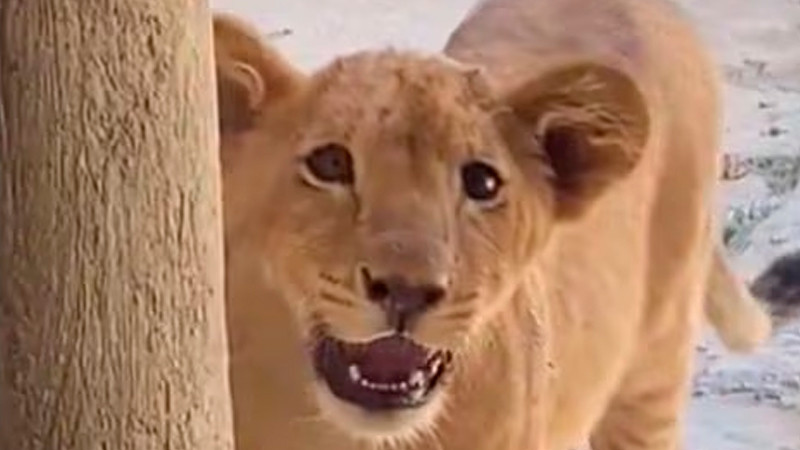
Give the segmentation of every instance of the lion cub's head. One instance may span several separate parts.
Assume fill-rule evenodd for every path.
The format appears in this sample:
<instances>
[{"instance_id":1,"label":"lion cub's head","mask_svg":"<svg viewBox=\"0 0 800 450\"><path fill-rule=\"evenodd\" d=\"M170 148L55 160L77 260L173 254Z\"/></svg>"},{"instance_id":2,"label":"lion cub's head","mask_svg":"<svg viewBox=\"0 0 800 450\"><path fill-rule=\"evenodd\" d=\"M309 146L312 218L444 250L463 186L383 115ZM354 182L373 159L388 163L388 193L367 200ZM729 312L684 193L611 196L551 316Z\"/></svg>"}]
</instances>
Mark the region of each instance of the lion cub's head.
<instances>
[{"instance_id":1,"label":"lion cub's head","mask_svg":"<svg viewBox=\"0 0 800 450\"><path fill-rule=\"evenodd\" d=\"M584 61L557 67L505 92L493 92L483 73L442 57L393 51L367 52L341 58L311 76L301 75L243 25L221 15L214 20L222 145L226 239L229 245L237 240L258 251L271 287L292 307L307 345L307 361L316 376L315 389L321 409L330 419L354 434L392 438L426 427L435 419L448 392L448 380L476 367L456 363L476 353L497 314L507 306L521 276L534 260L554 225L578 218L603 191L634 169L644 145L648 123L643 99L632 81L620 72Z\"/></svg>"}]
</instances>

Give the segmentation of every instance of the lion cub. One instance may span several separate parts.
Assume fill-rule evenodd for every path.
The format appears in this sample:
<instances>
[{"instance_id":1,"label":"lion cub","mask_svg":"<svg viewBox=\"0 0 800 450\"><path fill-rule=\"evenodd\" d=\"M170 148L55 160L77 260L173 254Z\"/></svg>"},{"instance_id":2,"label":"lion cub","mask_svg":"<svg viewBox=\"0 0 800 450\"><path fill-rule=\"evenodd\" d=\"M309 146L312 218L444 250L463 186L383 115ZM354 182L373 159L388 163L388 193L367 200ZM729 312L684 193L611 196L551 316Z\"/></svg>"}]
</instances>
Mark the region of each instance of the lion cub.
<instances>
[{"instance_id":1,"label":"lion cub","mask_svg":"<svg viewBox=\"0 0 800 450\"><path fill-rule=\"evenodd\" d=\"M391 50L361 52L340 58L313 74L300 73L241 22L223 15L214 19L223 170L228 316L237 443L239 450L338 450L387 448L466 450L567 450L589 437L594 450L678 449L693 346L709 285L730 286L723 261L712 266L711 198L715 177L719 129L716 79L710 62L688 26L668 6L653 0L491 0L480 5L454 33L442 56ZM743 347L755 342L760 311L742 297L729 304L715 294L712 309L721 324L736 317Z\"/></svg>"}]
</instances>

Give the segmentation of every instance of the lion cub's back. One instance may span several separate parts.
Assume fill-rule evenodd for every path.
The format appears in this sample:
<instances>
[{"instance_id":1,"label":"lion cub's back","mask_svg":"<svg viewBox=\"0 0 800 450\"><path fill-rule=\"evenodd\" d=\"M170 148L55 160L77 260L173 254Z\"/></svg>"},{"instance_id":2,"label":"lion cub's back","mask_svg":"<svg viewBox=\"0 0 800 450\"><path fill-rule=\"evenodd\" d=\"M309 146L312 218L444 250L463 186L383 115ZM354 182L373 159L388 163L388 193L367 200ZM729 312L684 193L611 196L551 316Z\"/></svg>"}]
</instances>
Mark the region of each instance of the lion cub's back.
<instances>
[{"instance_id":1,"label":"lion cub's back","mask_svg":"<svg viewBox=\"0 0 800 450\"><path fill-rule=\"evenodd\" d=\"M710 63L690 23L676 5L664 0L482 0L470 11L461 27L451 36L444 51L458 60L491 67L494 82L505 88L520 83L560 61L589 58L626 70L636 75L637 80L651 94L665 88L663 84L669 78L679 79L688 70L692 78L697 78L697 71L706 71Z\"/></svg>"}]
</instances>

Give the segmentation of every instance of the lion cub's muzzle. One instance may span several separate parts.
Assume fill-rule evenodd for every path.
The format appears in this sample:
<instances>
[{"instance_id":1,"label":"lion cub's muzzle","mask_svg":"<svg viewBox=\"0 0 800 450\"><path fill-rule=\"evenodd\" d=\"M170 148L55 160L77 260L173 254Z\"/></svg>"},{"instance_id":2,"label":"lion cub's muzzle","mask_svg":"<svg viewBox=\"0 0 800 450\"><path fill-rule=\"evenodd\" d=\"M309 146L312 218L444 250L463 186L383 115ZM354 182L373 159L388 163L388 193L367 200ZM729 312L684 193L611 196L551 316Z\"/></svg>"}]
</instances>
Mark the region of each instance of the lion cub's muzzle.
<instances>
[{"instance_id":1,"label":"lion cub's muzzle","mask_svg":"<svg viewBox=\"0 0 800 450\"><path fill-rule=\"evenodd\" d=\"M451 361L451 354L447 351L431 349L416 342L405 334L413 328L418 318L445 297L445 287L432 283L413 284L401 276L376 277L366 268L361 268L361 275L367 299L379 305L384 314L385 322L390 334L364 343L349 343L324 334L317 340L313 354L315 370L336 397L371 411L415 407L423 405L436 390Z\"/></svg>"},{"instance_id":2,"label":"lion cub's muzzle","mask_svg":"<svg viewBox=\"0 0 800 450\"><path fill-rule=\"evenodd\" d=\"M394 334L364 343L348 343L329 336L324 336L319 339L314 347L313 358L315 371L325 382L332 393L341 400L349 402L371 411L418 407L426 403L439 386L451 360L451 354L446 351L429 349L399 334Z\"/></svg>"},{"instance_id":3,"label":"lion cub's muzzle","mask_svg":"<svg viewBox=\"0 0 800 450\"><path fill-rule=\"evenodd\" d=\"M412 337L420 319L447 298L447 268L444 247L435 240L413 233L395 232L377 234L375 239L370 241L362 263L357 269L357 282L364 299L377 306L385 329L370 341L355 343L342 340L323 332L316 342L313 353L315 370L336 397L370 411L417 407L426 404L440 386L452 358L449 352L428 347L416 341Z\"/></svg>"}]
</instances>

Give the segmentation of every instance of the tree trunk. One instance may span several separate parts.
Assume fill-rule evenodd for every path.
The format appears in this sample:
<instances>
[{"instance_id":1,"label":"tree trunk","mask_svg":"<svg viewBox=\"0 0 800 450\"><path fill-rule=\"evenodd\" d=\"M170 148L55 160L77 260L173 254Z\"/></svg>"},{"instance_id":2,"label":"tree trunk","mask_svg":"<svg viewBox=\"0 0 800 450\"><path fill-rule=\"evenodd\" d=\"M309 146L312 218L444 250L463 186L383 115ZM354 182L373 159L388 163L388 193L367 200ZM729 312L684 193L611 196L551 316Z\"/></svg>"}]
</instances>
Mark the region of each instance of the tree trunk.
<instances>
[{"instance_id":1,"label":"tree trunk","mask_svg":"<svg viewBox=\"0 0 800 450\"><path fill-rule=\"evenodd\" d=\"M0 450L232 449L232 439L223 302L223 280L218 142L209 9L205 1L179 0L0 0Z\"/></svg>"}]
</instances>

